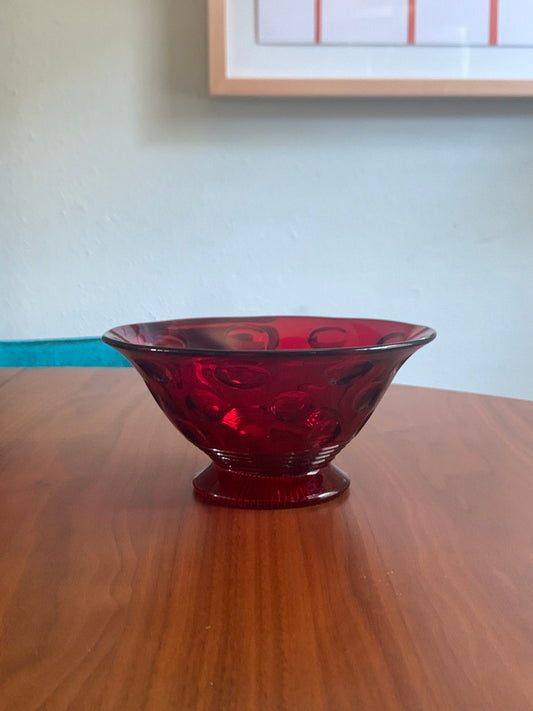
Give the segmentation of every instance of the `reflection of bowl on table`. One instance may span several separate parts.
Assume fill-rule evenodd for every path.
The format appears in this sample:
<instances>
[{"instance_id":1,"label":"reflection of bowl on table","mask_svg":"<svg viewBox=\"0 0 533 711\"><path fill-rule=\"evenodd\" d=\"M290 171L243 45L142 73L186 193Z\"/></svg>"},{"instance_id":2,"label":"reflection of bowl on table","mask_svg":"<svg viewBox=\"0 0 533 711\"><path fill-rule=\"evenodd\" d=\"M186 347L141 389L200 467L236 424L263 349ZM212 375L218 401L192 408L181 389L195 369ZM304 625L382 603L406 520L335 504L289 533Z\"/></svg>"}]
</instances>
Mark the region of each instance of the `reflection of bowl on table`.
<instances>
[{"instance_id":1,"label":"reflection of bowl on table","mask_svg":"<svg viewBox=\"0 0 533 711\"><path fill-rule=\"evenodd\" d=\"M204 499L233 506L263 508L295 506L321 502L339 494L349 486L349 479L330 461L364 426L401 365L419 348L434 339L435 331L423 326L383 320L283 316L279 317L188 319L120 326L105 333L102 340L122 353L138 370L161 409L185 437L210 456L213 462L193 479L196 493Z\"/></svg>"}]
</instances>

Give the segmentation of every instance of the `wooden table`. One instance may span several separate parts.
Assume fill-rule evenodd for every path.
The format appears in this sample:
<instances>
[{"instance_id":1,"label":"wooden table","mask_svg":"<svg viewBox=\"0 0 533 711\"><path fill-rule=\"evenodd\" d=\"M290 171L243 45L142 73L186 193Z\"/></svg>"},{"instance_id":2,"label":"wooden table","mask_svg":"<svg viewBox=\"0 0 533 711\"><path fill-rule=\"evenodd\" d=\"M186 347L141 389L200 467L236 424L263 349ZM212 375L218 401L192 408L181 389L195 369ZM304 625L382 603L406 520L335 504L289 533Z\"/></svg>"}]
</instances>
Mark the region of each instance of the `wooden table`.
<instances>
[{"instance_id":1,"label":"wooden table","mask_svg":"<svg viewBox=\"0 0 533 711\"><path fill-rule=\"evenodd\" d=\"M353 480L347 496L316 507L277 511L241 511L210 506L194 500L190 479L207 459L175 431L160 412L137 374L131 369L19 369L0 373L0 708L4 711L301 711L490 711L527 711L533 709L533 402L393 385L366 428L337 459Z\"/></svg>"}]
</instances>

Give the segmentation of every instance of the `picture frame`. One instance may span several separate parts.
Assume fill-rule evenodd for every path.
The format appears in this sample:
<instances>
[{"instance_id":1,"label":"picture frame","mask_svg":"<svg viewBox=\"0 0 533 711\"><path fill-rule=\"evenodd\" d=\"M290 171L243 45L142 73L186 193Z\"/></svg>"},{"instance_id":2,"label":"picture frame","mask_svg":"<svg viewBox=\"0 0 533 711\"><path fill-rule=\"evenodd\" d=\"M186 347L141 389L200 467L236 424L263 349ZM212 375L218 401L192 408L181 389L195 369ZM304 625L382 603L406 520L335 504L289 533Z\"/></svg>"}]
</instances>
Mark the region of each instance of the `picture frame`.
<instances>
[{"instance_id":1,"label":"picture frame","mask_svg":"<svg viewBox=\"0 0 533 711\"><path fill-rule=\"evenodd\" d=\"M257 41L256 0L208 0L209 72L209 89L212 96L299 96L303 97L398 96L533 97L533 46L503 47L429 47L355 46L347 45L329 46L310 44L276 46L261 44Z\"/></svg>"}]
</instances>

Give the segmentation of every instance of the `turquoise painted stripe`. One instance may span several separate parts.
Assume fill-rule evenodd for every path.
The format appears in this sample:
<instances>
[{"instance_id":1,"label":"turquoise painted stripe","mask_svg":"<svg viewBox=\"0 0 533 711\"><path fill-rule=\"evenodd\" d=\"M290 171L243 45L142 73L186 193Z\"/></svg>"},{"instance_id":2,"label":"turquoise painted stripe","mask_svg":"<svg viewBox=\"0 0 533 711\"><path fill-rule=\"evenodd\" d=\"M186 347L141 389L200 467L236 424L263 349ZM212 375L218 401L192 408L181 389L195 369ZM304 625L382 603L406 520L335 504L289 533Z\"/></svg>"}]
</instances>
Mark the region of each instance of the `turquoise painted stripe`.
<instances>
[{"instance_id":1,"label":"turquoise painted stripe","mask_svg":"<svg viewBox=\"0 0 533 711\"><path fill-rule=\"evenodd\" d=\"M92 366L127 367L131 364L116 351L102 342L97 336L88 338L14 341L0 341L0 367L74 366Z\"/></svg>"}]
</instances>

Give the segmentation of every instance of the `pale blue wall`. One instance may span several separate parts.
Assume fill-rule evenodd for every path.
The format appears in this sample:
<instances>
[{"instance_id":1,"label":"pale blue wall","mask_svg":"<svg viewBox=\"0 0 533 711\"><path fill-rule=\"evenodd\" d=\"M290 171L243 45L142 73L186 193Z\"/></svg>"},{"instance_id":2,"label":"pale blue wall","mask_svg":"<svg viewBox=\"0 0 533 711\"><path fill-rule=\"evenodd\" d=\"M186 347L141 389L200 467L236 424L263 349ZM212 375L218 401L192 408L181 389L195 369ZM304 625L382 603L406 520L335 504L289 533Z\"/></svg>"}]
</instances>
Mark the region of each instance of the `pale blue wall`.
<instances>
[{"instance_id":1,"label":"pale blue wall","mask_svg":"<svg viewBox=\"0 0 533 711\"><path fill-rule=\"evenodd\" d=\"M439 329L438 340L415 356L400 374L403 382L533 398L530 357L533 347L531 318L533 249L533 102L529 100L312 100L208 99L206 88L206 16L201 0L105 1L7 0L2 4L6 39L0 45L2 155L0 225L2 260L0 339L96 335L118 323L170 317L219 314L309 313L387 317L423 322Z\"/></svg>"}]
</instances>

